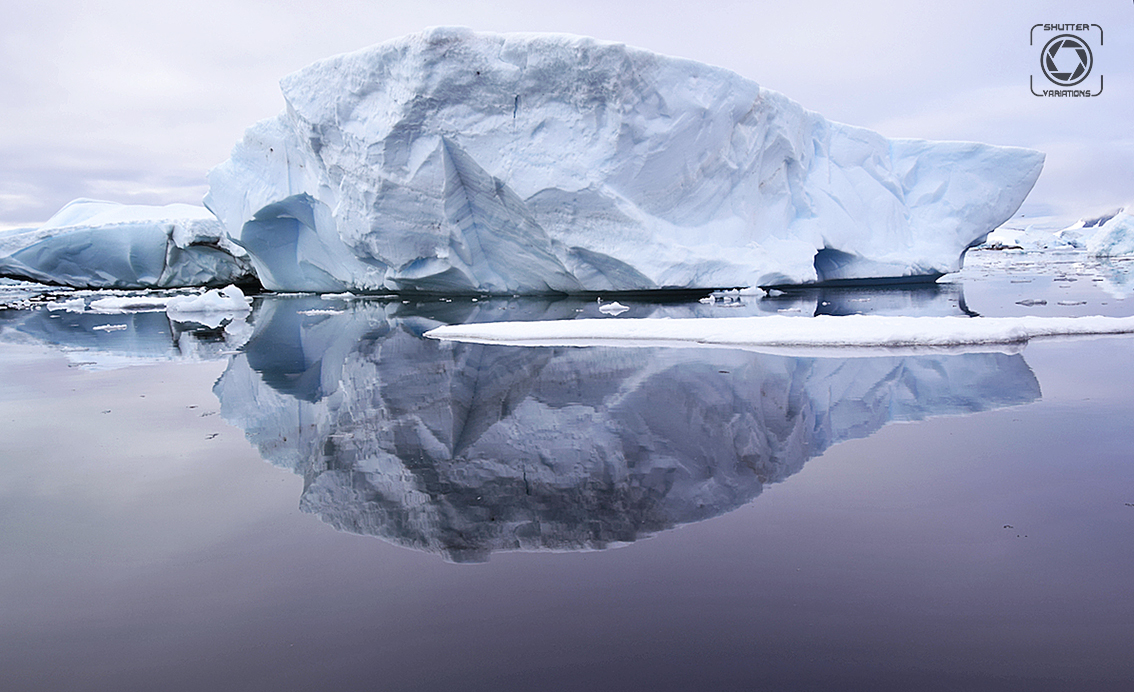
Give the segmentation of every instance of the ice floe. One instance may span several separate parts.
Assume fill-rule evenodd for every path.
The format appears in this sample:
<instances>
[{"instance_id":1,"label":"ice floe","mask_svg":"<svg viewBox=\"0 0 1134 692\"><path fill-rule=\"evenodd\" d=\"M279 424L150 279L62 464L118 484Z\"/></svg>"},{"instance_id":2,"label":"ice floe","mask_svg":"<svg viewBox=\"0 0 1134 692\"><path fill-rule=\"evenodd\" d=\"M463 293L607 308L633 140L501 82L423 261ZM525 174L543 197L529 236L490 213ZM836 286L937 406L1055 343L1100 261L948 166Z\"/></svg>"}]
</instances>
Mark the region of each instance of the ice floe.
<instances>
[{"instance_id":1,"label":"ice floe","mask_svg":"<svg viewBox=\"0 0 1134 692\"><path fill-rule=\"evenodd\" d=\"M771 352L810 353L821 352L840 356L873 355L878 351L916 351L1019 344L1038 337L1119 334L1134 333L1134 317L1045 317L1031 316L992 318L861 315L801 317L774 315L770 316L705 319L646 319L503 322L441 326L426 333L427 337L475 343L526 346L719 346Z\"/></svg>"}]
</instances>

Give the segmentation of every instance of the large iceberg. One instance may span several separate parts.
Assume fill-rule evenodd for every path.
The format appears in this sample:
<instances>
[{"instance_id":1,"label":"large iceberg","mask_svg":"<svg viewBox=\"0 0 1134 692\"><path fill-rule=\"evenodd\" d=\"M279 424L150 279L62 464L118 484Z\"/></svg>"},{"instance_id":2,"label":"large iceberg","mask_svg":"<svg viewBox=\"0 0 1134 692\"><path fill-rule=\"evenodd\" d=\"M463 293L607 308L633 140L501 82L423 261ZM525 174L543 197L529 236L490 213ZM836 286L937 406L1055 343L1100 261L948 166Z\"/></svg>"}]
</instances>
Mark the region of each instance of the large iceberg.
<instances>
[{"instance_id":1,"label":"large iceberg","mask_svg":"<svg viewBox=\"0 0 1134 692\"><path fill-rule=\"evenodd\" d=\"M247 250L262 285L272 290L475 293L528 293L762 286L855 280L930 278L960 269L964 253L1015 212L1042 171L1043 154L1029 150L972 143L891 140L867 129L836 123L727 70L594 39L552 34L490 34L441 27L321 61L281 80L286 112L250 127L228 160L211 171L205 204L220 219L230 240Z\"/></svg>"},{"instance_id":2,"label":"large iceberg","mask_svg":"<svg viewBox=\"0 0 1134 692\"><path fill-rule=\"evenodd\" d=\"M163 206L127 205L105 201L78 199L66 205L40 228L15 230L0 234L0 275L44 283L83 288L141 289L198 286L221 286L254 280L246 252L227 238L215 217L205 208L184 203Z\"/></svg>"}]
</instances>

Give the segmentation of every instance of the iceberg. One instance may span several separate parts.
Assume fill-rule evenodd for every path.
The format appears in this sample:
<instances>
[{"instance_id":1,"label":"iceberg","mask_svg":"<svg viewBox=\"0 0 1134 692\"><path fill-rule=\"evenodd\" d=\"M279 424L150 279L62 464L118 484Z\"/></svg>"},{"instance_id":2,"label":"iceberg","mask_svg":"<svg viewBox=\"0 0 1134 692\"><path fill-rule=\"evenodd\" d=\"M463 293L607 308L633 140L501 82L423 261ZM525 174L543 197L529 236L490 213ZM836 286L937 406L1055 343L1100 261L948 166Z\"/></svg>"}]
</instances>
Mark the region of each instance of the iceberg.
<instances>
[{"instance_id":1,"label":"iceberg","mask_svg":"<svg viewBox=\"0 0 1134 692\"><path fill-rule=\"evenodd\" d=\"M185 204L158 206L132 205L78 198L66 205L40 228L15 230L0 235L0 275L43 283L81 288L107 289L134 289L217 286L254 281L246 252L227 238L216 218L204 207Z\"/></svg>"},{"instance_id":2,"label":"iceberg","mask_svg":"<svg viewBox=\"0 0 1134 692\"><path fill-rule=\"evenodd\" d=\"M960 269L964 253L1015 212L1039 176L1045 156L1036 151L974 143L890 139L866 129L829 121L780 94L727 70L589 38L555 34L488 34L457 28L436 28L315 63L281 80L286 111L250 127L227 161L210 171L205 205L219 218L228 241L245 249L264 288L280 291L523 294L758 287L815 283L928 280Z\"/></svg>"},{"instance_id":3,"label":"iceberg","mask_svg":"<svg viewBox=\"0 0 1134 692\"><path fill-rule=\"evenodd\" d=\"M1107 258L1134 255L1134 217L1124 211L1118 213L1099 225L1096 231L1087 241L1087 248L1091 255L1100 258Z\"/></svg>"}]
</instances>

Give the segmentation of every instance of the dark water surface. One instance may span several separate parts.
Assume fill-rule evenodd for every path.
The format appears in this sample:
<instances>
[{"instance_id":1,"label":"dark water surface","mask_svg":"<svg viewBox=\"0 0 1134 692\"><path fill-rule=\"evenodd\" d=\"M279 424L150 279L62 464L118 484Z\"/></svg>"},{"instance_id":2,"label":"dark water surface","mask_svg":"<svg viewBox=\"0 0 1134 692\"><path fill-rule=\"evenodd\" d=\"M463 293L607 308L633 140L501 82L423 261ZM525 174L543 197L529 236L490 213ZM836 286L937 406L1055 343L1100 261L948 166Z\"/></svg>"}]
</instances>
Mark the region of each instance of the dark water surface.
<instances>
[{"instance_id":1,"label":"dark water surface","mask_svg":"<svg viewBox=\"0 0 1134 692\"><path fill-rule=\"evenodd\" d=\"M795 358L721 349L533 349L440 343L419 335L442 321L598 316L597 305L575 301L462 301L423 304L300 297L261 300L249 322L218 327L171 323L162 312L110 315L29 309L3 312L0 362L0 688L16 690L689 690L1125 690L1134 678L1134 394L1134 338L1118 337L1031 343L1021 352L855 358ZM632 303L623 317L760 314L1131 314L1120 288L1095 268L976 259L961 279L931 291L833 292L667 305Z\"/></svg>"}]
</instances>

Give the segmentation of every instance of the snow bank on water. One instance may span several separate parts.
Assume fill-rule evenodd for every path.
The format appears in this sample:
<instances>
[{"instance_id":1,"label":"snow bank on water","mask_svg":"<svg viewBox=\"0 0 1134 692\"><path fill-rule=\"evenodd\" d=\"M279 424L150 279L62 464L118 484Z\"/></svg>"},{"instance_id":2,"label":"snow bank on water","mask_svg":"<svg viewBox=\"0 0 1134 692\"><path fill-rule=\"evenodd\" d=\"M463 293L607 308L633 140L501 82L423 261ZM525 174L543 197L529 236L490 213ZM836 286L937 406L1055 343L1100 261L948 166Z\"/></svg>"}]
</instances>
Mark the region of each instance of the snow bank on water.
<instances>
[{"instance_id":1,"label":"snow bank on water","mask_svg":"<svg viewBox=\"0 0 1134 692\"><path fill-rule=\"evenodd\" d=\"M806 317L777 316L703 319L640 319L507 322L442 326L424 334L431 338L475 343L532 346L722 346L780 353L825 352L829 355L874 355L878 349L911 351L1020 344L1037 337L1134 333L1134 317L1117 318L1096 316L1067 318L1030 316L1007 318L931 317L853 315Z\"/></svg>"}]
</instances>

